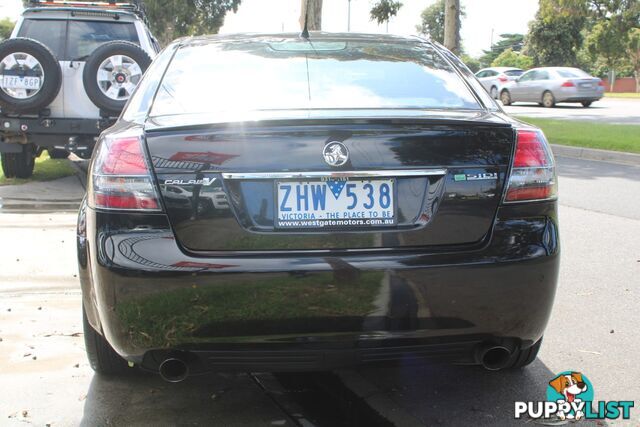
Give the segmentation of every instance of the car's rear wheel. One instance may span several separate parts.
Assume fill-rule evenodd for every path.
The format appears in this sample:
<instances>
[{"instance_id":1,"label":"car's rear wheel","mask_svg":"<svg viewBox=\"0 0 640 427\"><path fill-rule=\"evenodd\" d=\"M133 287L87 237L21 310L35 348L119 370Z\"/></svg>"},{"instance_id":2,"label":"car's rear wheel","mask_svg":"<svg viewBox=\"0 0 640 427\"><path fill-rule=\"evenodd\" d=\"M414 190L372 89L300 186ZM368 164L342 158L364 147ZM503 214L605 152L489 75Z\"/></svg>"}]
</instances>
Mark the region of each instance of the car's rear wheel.
<instances>
[{"instance_id":1,"label":"car's rear wheel","mask_svg":"<svg viewBox=\"0 0 640 427\"><path fill-rule=\"evenodd\" d=\"M508 90L503 90L500 95L500 99L502 103L502 104L506 106L511 105L512 102L510 94Z\"/></svg>"},{"instance_id":2,"label":"car's rear wheel","mask_svg":"<svg viewBox=\"0 0 640 427\"><path fill-rule=\"evenodd\" d=\"M62 73L58 61L50 49L43 44L35 40L24 38L16 38L6 40L0 44L0 106L3 111L17 113L36 112L48 106L56 97L59 93L62 81Z\"/></svg>"},{"instance_id":3,"label":"car's rear wheel","mask_svg":"<svg viewBox=\"0 0 640 427\"><path fill-rule=\"evenodd\" d=\"M68 158L69 154L66 150L51 148L47 150L50 158L53 159L64 159Z\"/></svg>"},{"instance_id":4,"label":"car's rear wheel","mask_svg":"<svg viewBox=\"0 0 640 427\"><path fill-rule=\"evenodd\" d=\"M35 164L35 159L37 150L33 144L27 144L22 147L22 152L16 153L1 153L1 163L4 175L8 178L18 178L25 179L30 177L33 175Z\"/></svg>"},{"instance_id":5,"label":"car's rear wheel","mask_svg":"<svg viewBox=\"0 0 640 427\"><path fill-rule=\"evenodd\" d=\"M541 347L542 341L542 337L540 340L530 347L525 349L519 349L513 354L507 367L512 369L525 367L533 362L536 358L538 354Z\"/></svg>"},{"instance_id":6,"label":"car's rear wheel","mask_svg":"<svg viewBox=\"0 0 640 427\"><path fill-rule=\"evenodd\" d=\"M593 103L590 101L586 101L581 103L583 107L587 108Z\"/></svg>"},{"instance_id":7,"label":"car's rear wheel","mask_svg":"<svg viewBox=\"0 0 640 427\"><path fill-rule=\"evenodd\" d=\"M86 93L91 100L97 107L113 116L119 115L148 67L152 61L148 54L134 43L119 41L115 41L103 45L96 49L87 61L83 74L83 82Z\"/></svg>"},{"instance_id":8,"label":"car's rear wheel","mask_svg":"<svg viewBox=\"0 0 640 427\"><path fill-rule=\"evenodd\" d=\"M498 97L498 92L497 87L493 86L492 86L490 90L490 94L493 99L497 99Z\"/></svg>"},{"instance_id":9,"label":"car's rear wheel","mask_svg":"<svg viewBox=\"0 0 640 427\"><path fill-rule=\"evenodd\" d=\"M547 108L551 108L555 106L555 98L553 94L549 91L545 91L542 97L542 105Z\"/></svg>"},{"instance_id":10,"label":"car's rear wheel","mask_svg":"<svg viewBox=\"0 0 640 427\"><path fill-rule=\"evenodd\" d=\"M114 351L106 339L92 327L87 318L86 313L83 306L83 326L85 347L88 359L91 367L95 372L105 375L123 375L130 374L132 370L128 365L127 361Z\"/></svg>"}]
</instances>

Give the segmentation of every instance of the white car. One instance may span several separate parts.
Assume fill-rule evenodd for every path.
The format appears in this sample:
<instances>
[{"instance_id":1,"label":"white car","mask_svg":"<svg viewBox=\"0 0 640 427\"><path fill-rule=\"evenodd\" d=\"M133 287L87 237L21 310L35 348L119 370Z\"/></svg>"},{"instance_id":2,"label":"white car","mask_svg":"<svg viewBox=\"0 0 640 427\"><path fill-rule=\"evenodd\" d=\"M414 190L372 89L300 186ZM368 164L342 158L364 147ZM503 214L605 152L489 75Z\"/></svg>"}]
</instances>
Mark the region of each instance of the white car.
<instances>
[{"instance_id":1,"label":"white car","mask_svg":"<svg viewBox=\"0 0 640 427\"><path fill-rule=\"evenodd\" d=\"M90 157L97 136L114 122L158 51L159 46L147 27L143 9L135 3L109 2L105 3L57 0L32 0L16 24L11 37L0 44L0 150L5 177L27 178L33 173L34 158L46 149L53 158L66 157L70 151L82 157Z\"/></svg>"},{"instance_id":2,"label":"white car","mask_svg":"<svg viewBox=\"0 0 640 427\"><path fill-rule=\"evenodd\" d=\"M524 73L524 70L518 68L508 67L492 67L479 70L475 75L481 83L482 85L492 97L492 98L497 99L503 86L507 83L514 80Z\"/></svg>"}]
</instances>

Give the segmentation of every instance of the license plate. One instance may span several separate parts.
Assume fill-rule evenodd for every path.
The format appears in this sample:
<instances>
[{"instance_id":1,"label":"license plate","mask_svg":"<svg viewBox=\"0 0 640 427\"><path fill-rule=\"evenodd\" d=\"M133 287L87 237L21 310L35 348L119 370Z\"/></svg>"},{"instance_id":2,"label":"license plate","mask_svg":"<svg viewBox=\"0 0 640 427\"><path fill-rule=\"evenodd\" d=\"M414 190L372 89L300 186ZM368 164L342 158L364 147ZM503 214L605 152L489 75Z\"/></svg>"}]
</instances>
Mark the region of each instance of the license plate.
<instances>
[{"instance_id":1,"label":"license plate","mask_svg":"<svg viewBox=\"0 0 640 427\"><path fill-rule=\"evenodd\" d=\"M30 77L8 76L4 75L2 79L2 87L8 89L30 89L35 90L40 88L40 77Z\"/></svg>"},{"instance_id":2,"label":"license plate","mask_svg":"<svg viewBox=\"0 0 640 427\"><path fill-rule=\"evenodd\" d=\"M335 228L386 227L396 225L395 202L395 179L352 179L346 180L331 179L327 180L291 181L276 181L277 206L276 227L281 228Z\"/></svg>"},{"instance_id":3,"label":"license plate","mask_svg":"<svg viewBox=\"0 0 640 427\"><path fill-rule=\"evenodd\" d=\"M581 86L579 87L586 88L592 88L592 84L590 83L583 83L579 85Z\"/></svg>"}]
</instances>

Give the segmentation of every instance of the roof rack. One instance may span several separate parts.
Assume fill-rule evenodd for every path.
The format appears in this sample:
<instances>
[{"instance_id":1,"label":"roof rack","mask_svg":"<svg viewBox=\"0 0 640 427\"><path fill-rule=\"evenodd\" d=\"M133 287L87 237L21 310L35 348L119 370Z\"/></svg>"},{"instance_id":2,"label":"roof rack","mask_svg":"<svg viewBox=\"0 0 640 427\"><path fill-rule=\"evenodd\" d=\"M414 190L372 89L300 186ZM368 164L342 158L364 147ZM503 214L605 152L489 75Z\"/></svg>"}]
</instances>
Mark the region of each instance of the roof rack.
<instances>
[{"instance_id":1,"label":"roof rack","mask_svg":"<svg viewBox=\"0 0 640 427\"><path fill-rule=\"evenodd\" d=\"M146 22L147 20L143 2L142 0L117 1L118 0L90 1L64 0L29 0L29 7L47 7L68 8L72 8L76 7L81 8L96 8L108 10L118 10L132 12L138 16Z\"/></svg>"}]
</instances>

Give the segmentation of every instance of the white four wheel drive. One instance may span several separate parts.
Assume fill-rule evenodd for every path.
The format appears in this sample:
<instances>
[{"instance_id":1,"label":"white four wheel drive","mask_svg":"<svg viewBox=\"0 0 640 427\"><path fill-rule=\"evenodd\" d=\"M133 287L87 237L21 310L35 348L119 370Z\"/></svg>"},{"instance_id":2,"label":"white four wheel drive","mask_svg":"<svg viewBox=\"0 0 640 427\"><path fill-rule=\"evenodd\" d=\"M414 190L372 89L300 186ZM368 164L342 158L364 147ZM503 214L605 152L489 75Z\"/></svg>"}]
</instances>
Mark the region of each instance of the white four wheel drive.
<instances>
[{"instance_id":1,"label":"white four wheel drive","mask_svg":"<svg viewBox=\"0 0 640 427\"><path fill-rule=\"evenodd\" d=\"M159 50L158 44L149 31L143 9L138 3L121 3L114 0L95 2L52 0L33 0L18 21L10 38L0 44L0 152L5 176L27 178L33 173L34 159L46 149L53 158L66 157L71 151L84 158L90 158L96 138L102 130L110 126L119 115L145 71Z\"/></svg>"}]
</instances>

